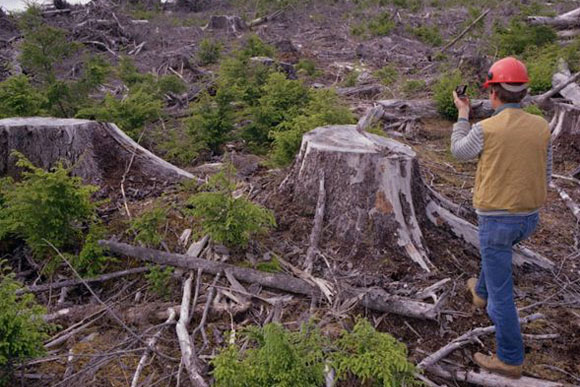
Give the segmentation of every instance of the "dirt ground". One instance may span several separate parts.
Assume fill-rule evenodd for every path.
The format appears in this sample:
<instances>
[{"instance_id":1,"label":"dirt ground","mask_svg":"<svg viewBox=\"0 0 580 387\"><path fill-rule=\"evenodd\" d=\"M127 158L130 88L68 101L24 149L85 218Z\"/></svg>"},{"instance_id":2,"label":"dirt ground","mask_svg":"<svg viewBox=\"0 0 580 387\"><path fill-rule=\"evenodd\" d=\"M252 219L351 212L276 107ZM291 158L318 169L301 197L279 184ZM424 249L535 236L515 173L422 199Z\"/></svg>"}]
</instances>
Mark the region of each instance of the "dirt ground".
<instances>
[{"instance_id":1,"label":"dirt ground","mask_svg":"<svg viewBox=\"0 0 580 387\"><path fill-rule=\"evenodd\" d=\"M484 54L485 36L494 21L507 20L518 8L512 4L492 8L482 33L470 36L449 50L446 62L433 62L434 49L408 33L406 26L436 25L446 42L464 28L458 21L468 18L468 8L456 2L443 10L427 5L418 12L387 6L397 22L394 31L388 37L362 38L350 34L351 27L368 19L377 8L360 10L351 2L340 6L316 2L303 8L291 7L272 21L256 27L253 32L279 49L280 58L295 64L299 58L311 58L323 72L319 77L304 82L340 87L348 73L347 68L358 68L369 73L390 64L399 70L399 78L380 95L350 100L353 111L359 112L379 98L429 98L428 88L443 70L459 67L482 73L493 59ZM329 235L322 235L321 248L333 271L318 266L315 274L332 276L358 286L383 286L411 293L446 278L451 278L442 291L447 292L447 300L438 322L432 322L378 314L359 307L332 319L325 305L316 311L324 331L331 333L352 322L352 316L363 313L381 331L389 332L408 346L410 359L416 362L473 328L492 325L489 318L472 306L465 293L464 282L479 272L479 253L450 234L426 227L423 231L436 270L426 275L408 261L392 253L371 262L341 256ZM555 262L555 269L551 271L524 268L515 270L516 302L523 316L538 311L547 318L522 327L523 333L529 335L559 334L557 338L546 340L530 336L525 339L526 360L524 375L573 384L580 383L580 302L579 229L576 219L554 189L550 189L537 231L524 245ZM248 20L258 16L251 5L233 6L227 2L217 2L208 9L194 13L167 8L164 12L145 14L121 7L113 7L121 31L101 30L81 22L94 18L113 20L111 10L106 7L85 8L79 7L71 14L49 16L48 21L71 31L75 37L122 45L122 50L129 51L146 42L134 59L140 70L163 74L176 70L194 88L200 76L195 67L186 65L197 51L199 42L206 37L221 40L226 52L238 46L250 31L231 32L202 29L210 16L218 14L240 14ZM243 178L246 193L258 191L252 198L275 210L278 228L244 253L231 251L230 262L243 262L272 252L299 266L305 253L312 226L313 213L276 195L277 187L287 174L285 170L270 170L262 164ZM449 147L452 122L441 120L424 120L414 138L401 139L417 151L423 181L467 210L469 222L477 222L470 201L476 162L460 163L453 159ZM93 385L127 385L142 353L130 352L112 358L95 355L104 352L114 352L130 339L114 321L102 318L82 336L95 335L85 343L71 340L66 347L87 356L74 365L78 369L90 362L108 361L105 368L95 367L95 375L84 376ZM119 311L129 306L160 302L156 296L146 292L144 279L135 277L97 288L102 298L118 303ZM223 342L223 333L235 324L237 329L249 324L262 322L269 311L260 305L230 321L229 316L208 322L212 345L201 352L201 360L208 360ZM565 175L580 164L579 140L574 138L555 144L554 173ZM173 206L166 230L166 247L175 252L185 252L177 239L187 226L197 232L200 226L188 221L178 206ZM310 300L295 297L282 311L281 321L287 328L296 328L310 317ZM130 240L116 191L110 194L115 200L103 207L101 214L120 240ZM154 359L144 374L150 385L174 383L179 364ZM451 354L445 361L477 369L471 357L476 351L495 352L493 336L482 337L483 347L473 344ZM168 204L182 202L190 193L187 188L176 187L160 198L148 198L130 202L131 212L135 215L159 201ZM7 64L14 48L6 42L18 35L14 26L0 18L0 62ZM66 352L63 348L58 359L38 365L38 373L61 375L66 372ZM170 356L179 357L179 347L173 333L166 330L158 348ZM401 89L407 79L426 80L427 88L408 95ZM169 300L178 305L181 295L181 276L172 279ZM580 186L568 181L557 181L576 201L580 202ZM91 302L91 296L79 288L68 296L77 304ZM553 5L555 13L570 9L575 1L562 1ZM154 134L144 143L162 155ZM175 107L169 112L173 117L188 113L187 107ZM52 311L57 293L43 297ZM130 259L118 265L120 269L140 265ZM209 287L213 278L204 275L202 289ZM148 16L148 23L131 24L138 17ZM53 382L38 381L29 385L59 385ZM182 165L185 169L196 172L195 165ZM107 52L102 46L96 45L90 49ZM218 66L211 66L203 71L215 72ZM6 74L0 65L0 79ZM116 85L106 85L105 89L112 90ZM168 130L181 130L177 124ZM109 54L112 64L118 59Z\"/></svg>"}]
</instances>

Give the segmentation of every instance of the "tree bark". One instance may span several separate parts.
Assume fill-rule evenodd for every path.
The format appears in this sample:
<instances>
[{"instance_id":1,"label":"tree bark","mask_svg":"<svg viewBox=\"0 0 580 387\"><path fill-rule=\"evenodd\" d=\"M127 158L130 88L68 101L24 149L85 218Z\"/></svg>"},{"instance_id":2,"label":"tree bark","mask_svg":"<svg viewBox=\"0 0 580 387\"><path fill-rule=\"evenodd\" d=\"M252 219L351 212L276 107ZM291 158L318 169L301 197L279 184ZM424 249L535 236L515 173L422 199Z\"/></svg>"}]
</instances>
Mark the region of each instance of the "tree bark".
<instances>
[{"instance_id":1,"label":"tree bark","mask_svg":"<svg viewBox=\"0 0 580 387\"><path fill-rule=\"evenodd\" d=\"M528 17L528 23L535 25L546 25L551 26L557 29L567 29L575 27L580 26L580 7L571 11L561 15L555 17L533 16Z\"/></svg>"},{"instance_id":2,"label":"tree bark","mask_svg":"<svg viewBox=\"0 0 580 387\"><path fill-rule=\"evenodd\" d=\"M134 158L129 175L133 185L149 190L156 186L160 186L186 179L193 179L193 175L165 161L139 145L113 124L79 119L63 119L43 117L33 117L29 118L12 118L0 120L0 176L4 175L17 176L20 171L15 165L15 159L9 155L12 150L19 151L38 167L49 169L61 160L72 165L72 173L82 178L84 182L101 186L108 186L117 191L126 167L134 154Z\"/></svg>"}]
</instances>

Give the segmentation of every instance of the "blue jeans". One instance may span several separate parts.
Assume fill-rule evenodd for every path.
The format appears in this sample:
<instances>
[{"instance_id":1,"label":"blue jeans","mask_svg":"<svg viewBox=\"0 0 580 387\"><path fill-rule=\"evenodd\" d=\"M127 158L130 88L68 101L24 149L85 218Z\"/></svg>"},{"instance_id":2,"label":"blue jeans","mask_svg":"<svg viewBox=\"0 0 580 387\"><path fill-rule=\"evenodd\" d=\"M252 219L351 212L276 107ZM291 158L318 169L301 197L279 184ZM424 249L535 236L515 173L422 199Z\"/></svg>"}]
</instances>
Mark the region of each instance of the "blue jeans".
<instances>
[{"instance_id":1,"label":"blue jeans","mask_svg":"<svg viewBox=\"0 0 580 387\"><path fill-rule=\"evenodd\" d=\"M524 351L518 316L514 300L512 270L512 246L530 236L538 225L539 215L537 214L518 216L478 216L480 249L482 260L482 267L475 290L478 295L487 300L487 312L496 327L497 356L506 364L515 365L522 365L524 358Z\"/></svg>"}]
</instances>

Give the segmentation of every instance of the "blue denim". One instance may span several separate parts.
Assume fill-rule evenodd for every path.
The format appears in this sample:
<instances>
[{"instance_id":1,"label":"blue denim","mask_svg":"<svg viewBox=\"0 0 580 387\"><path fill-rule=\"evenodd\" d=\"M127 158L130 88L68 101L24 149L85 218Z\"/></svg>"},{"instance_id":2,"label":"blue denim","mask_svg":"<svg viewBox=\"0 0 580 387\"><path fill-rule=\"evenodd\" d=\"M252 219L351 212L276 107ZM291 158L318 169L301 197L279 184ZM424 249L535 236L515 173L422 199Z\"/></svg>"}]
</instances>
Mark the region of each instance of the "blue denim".
<instances>
[{"instance_id":1,"label":"blue denim","mask_svg":"<svg viewBox=\"0 0 580 387\"><path fill-rule=\"evenodd\" d=\"M515 365L522 365L524 358L524 350L517 311L514 300L512 269L512 246L530 236L538 225L539 215L535 213L530 215L514 216L478 216L480 249L482 260L482 267L475 290L478 295L487 300L487 313L495 325L496 329L497 356L506 364Z\"/></svg>"}]
</instances>

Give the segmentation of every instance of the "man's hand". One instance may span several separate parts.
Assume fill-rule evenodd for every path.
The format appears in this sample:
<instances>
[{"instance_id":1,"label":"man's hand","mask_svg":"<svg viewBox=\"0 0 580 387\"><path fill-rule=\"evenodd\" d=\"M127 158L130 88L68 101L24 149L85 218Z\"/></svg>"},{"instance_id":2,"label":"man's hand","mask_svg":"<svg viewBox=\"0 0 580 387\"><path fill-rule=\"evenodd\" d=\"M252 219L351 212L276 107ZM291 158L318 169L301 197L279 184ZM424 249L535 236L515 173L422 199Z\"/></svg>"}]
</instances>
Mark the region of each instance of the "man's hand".
<instances>
[{"instance_id":1,"label":"man's hand","mask_svg":"<svg viewBox=\"0 0 580 387\"><path fill-rule=\"evenodd\" d=\"M453 90L454 103L458 110L458 118L462 118L469 119L470 102L468 97L459 98L456 92L454 91Z\"/></svg>"}]
</instances>

